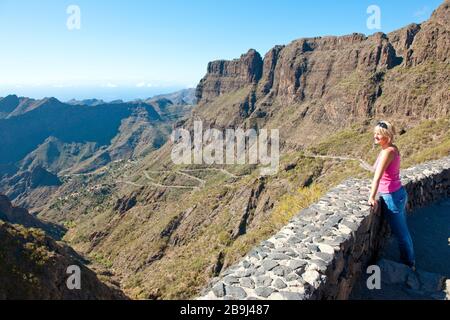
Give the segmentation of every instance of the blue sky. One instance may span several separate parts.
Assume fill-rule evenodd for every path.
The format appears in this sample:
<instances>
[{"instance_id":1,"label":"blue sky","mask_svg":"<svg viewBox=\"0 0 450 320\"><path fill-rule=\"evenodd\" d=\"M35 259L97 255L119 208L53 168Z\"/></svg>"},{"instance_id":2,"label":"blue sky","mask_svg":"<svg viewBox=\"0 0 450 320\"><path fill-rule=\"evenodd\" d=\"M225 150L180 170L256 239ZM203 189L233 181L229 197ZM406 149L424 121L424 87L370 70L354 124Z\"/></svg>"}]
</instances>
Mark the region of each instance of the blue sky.
<instances>
[{"instance_id":1,"label":"blue sky","mask_svg":"<svg viewBox=\"0 0 450 320\"><path fill-rule=\"evenodd\" d=\"M125 0L39 0L0 0L0 97L12 92L37 97L53 95L62 98L74 97L78 98L95 97L108 99L142 97L179 88L195 86L205 73L207 64L210 60L235 58L253 47L263 55L276 44L286 44L296 38L327 35L340 35L355 32L370 34L376 31L366 29L367 7L374 4L381 8L381 31L389 32L413 22L421 22L427 19L435 8L441 4L442 0L347 0L343 1L327 0L302 1L298 0ZM81 29L70 31L65 24L69 16L66 11L71 4L79 6L81 13Z\"/></svg>"}]
</instances>

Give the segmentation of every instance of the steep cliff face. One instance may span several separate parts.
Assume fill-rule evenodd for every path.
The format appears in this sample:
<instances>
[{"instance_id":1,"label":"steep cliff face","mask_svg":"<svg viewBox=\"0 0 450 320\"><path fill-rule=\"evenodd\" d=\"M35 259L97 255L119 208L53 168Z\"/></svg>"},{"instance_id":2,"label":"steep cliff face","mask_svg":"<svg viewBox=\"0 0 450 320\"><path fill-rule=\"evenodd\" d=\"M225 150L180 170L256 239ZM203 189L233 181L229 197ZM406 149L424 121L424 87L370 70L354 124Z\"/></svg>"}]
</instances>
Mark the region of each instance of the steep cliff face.
<instances>
[{"instance_id":1,"label":"steep cliff face","mask_svg":"<svg viewBox=\"0 0 450 320\"><path fill-rule=\"evenodd\" d=\"M259 53L252 49L238 59L231 61L226 61L222 60L211 62L208 65L206 77L200 81L196 91L196 98L202 102L207 102L223 94L234 91L247 85L256 83L261 79L263 61Z\"/></svg>"},{"instance_id":2,"label":"steep cliff face","mask_svg":"<svg viewBox=\"0 0 450 320\"><path fill-rule=\"evenodd\" d=\"M368 38L360 34L354 34L349 36L339 37L330 37L311 39L304 39L295 41L281 51L276 64L272 88L273 94L279 98L281 103L287 104L300 101L322 98L328 95L331 87L337 84L340 78L357 70L370 73L391 68L395 66L397 62L394 49L385 36L380 33Z\"/></svg>"},{"instance_id":3,"label":"steep cliff face","mask_svg":"<svg viewBox=\"0 0 450 320\"><path fill-rule=\"evenodd\" d=\"M388 36L390 41L395 49L397 54L405 58L405 64L409 64L410 58L413 51L411 47L417 34L421 30L421 26L417 24L411 24L403 28L390 33Z\"/></svg>"},{"instance_id":4,"label":"steep cliff face","mask_svg":"<svg viewBox=\"0 0 450 320\"><path fill-rule=\"evenodd\" d=\"M342 78L355 72L373 73L395 67L401 60L396 56L395 49L384 34L376 34L368 38L361 34L355 34L347 36L304 39L298 40L285 47L278 46L269 51L266 55L262 65L253 63L264 70L248 68L249 54L245 55L241 59L229 62L212 62L208 68L208 73L197 88L198 96L200 103L206 103L216 96L234 91L257 81L259 86L260 100L268 96L273 104L275 98L282 104L290 104L314 99L331 98L336 98L331 90ZM224 67L232 66L233 71L237 69L254 72L232 72L224 71ZM252 50L251 57L259 56ZM220 89L214 92L211 88Z\"/></svg>"},{"instance_id":5,"label":"steep cliff face","mask_svg":"<svg viewBox=\"0 0 450 320\"><path fill-rule=\"evenodd\" d=\"M346 36L299 39L286 46L276 46L265 55L263 62L259 63L259 55L253 50L237 60L210 63L207 74L201 81L197 89L199 106L195 112L199 117L218 126L224 126L246 124L250 126L279 126L282 122L284 128L297 127L302 123L305 128L318 125L343 127L355 122L376 117L394 117L399 120L423 118L436 118L448 115L450 106L448 92L450 34L449 29L449 1L445 1L433 14L430 20L421 25L413 24L389 34L377 33L367 37L361 34L354 34ZM283 113L290 113L291 124L283 122L280 118ZM287 139L292 132L302 135L311 130L302 131L286 130ZM245 108L251 112L235 112ZM236 95L237 99L224 99Z\"/></svg>"},{"instance_id":6,"label":"steep cliff face","mask_svg":"<svg viewBox=\"0 0 450 320\"><path fill-rule=\"evenodd\" d=\"M446 0L438 9L434 11L430 19L421 25L411 25L388 35L398 53L403 59L403 64L385 75L383 86L383 94L375 103L376 114L387 114L399 118L406 117L410 121L422 118L432 119L439 117L448 117L450 113L450 7L450 1Z\"/></svg>"},{"instance_id":7,"label":"steep cliff face","mask_svg":"<svg viewBox=\"0 0 450 320\"><path fill-rule=\"evenodd\" d=\"M417 34L412 45L412 51L408 60L408 64L414 66L418 65L427 61L436 61L449 63L450 55L450 29L449 25L450 17L450 1L446 0L438 9L434 11L430 19L421 26L421 30Z\"/></svg>"},{"instance_id":8,"label":"steep cliff face","mask_svg":"<svg viewBox=\"0 0 450 320\"><path fill-rule=\"evenodd\" d=\"M261 90L262 94L266 94L270 91L273 86L276 66L279 59L280 53L285 46L276 46L270 50L265 56L263 62L263 72L260 87L261 85Z\"/></svg>"}]
</instances>

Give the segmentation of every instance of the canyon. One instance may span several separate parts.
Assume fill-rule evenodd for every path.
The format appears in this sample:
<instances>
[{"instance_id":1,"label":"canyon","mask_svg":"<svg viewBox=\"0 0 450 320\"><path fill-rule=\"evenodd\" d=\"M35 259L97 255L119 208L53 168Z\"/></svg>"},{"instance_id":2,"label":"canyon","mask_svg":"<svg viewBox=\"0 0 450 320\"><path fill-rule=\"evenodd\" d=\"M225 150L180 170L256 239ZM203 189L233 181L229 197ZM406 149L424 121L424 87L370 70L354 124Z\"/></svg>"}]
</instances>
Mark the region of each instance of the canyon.
<instances>
[{"instance_id":1,"label":"canyon","mask_svg":"<svg viewBox=\"0 0 450 320\"><path fill-rule=\"evenodd\" d=\"M15 97L0 100L0 130L7 143L2 146L2 192L12 200L14 205L24 207L43 223L64 227L62 240L86 259L88 268L103 268L110 279L114 279L127 296L134 299L184 299L196 297L212 278L219 277L263 241L276 234L297 214L317 201L329 190L350 178L368 179L370 175L360 164L373 162L378 152L372 144L372 128L379 119L392 120L398 128L396 143L402 153L402 168L449 156L450 150L450 0L445 0L425 23L410 25L387 34L333 36L299 39L285 45L277 45L263 56L253 49L232 61L213 61L208 64L206 74L195 90L196 106L172 103L167 110L166 100L148 104L114 105L117 115L114 134L101 136L101 149L96 138L85 136L81 145L60 144L52 138L39 147L38 142L22 153L17 146L30 131L19 132L20 139L13 143L12 128L19 117L27 117L46 109L25 103L26 113L16 117ZM280 134L280 169L274 176L260 176L258 164L232 165L174 164L170 157L174 144L169 138L171 129L178 128L193 133L195 121L202 121L204 128L255 130L278 129ZM42 152L53 148L70 155L64 163L40 160ZM62 105L53 99L43 102L51 112L49 117L55 117ZM153 135L160 117L167 119L160 128L162 135ZM76 158L84 152L95 156L86 161ZM127 129L116 137L118 123ZM17 172L17 163L23 168ZM90 121L102 116L97 114Z\"/></svg>"}]
</instances>

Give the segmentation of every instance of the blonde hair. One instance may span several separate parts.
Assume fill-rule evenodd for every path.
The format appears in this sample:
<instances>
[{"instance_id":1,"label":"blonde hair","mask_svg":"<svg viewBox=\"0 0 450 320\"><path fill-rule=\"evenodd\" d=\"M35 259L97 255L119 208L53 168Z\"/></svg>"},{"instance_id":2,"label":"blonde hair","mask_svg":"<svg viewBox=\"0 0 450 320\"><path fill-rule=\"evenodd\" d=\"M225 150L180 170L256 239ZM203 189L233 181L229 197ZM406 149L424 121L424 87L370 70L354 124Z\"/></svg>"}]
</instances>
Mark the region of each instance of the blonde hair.
<instances>
[{"instance_id":1,"label":"blonde hair","mask_svg":"<svg viewBox=\"0 0 450 320\"><path fill-rule=\"evenodd\" d=\"M374 127L374 132L383 136L388 138L390 143L393 143L396 132L395 128L393 124L387 121L379 121L375 128ZM385 124L387 128L383 128Z\"/></svg>"}]
</instances>

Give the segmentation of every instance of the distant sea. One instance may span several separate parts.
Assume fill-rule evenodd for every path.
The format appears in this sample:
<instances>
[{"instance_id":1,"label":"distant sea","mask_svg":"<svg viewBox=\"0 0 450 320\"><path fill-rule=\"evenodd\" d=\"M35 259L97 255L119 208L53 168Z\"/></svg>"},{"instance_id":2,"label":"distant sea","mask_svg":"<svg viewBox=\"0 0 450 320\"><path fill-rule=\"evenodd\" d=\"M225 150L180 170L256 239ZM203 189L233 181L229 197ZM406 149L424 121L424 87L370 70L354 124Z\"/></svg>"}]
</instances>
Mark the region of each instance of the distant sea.
<instances>
[{"instance_id":1,"label":"distant sea","mask_svg":"<svg viewBox=\"0 0 450 320\"><path fill-rule=\"evenodd\" d=\"M61 101L65 102L72 99L81 100L94 98L103 100L107 102L115 100L131 101L137 99L143 99L155 96L156 95L172 93L187 88L180 86L154 87L128 87L124 86L110 87L83 87L79 86L75 87L35 86L31 87L9 86L11 87L0 86L0 97L4 97L11 94L15 94L19 96L27 97L37 99L41 99L47 97L54 97Z\"/></svg>"}]
</instances>

